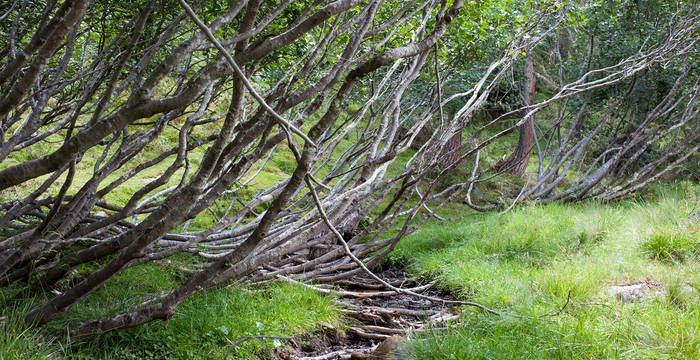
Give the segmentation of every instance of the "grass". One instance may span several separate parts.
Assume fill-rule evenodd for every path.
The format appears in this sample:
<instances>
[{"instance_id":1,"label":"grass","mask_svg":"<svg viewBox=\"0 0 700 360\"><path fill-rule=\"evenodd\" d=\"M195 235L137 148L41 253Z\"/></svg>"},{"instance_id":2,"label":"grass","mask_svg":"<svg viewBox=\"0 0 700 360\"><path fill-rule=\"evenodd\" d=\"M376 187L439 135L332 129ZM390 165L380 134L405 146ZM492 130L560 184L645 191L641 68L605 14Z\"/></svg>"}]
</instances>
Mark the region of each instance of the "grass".
<instances>
[{"instance_id":1,"label":"grass","mask_svg":"<svg viewBox=\"0 0 700 360\"><path fill-rule=\"evenodd\" d=\"M642 244L642 250L650 259L668 262L683 262L689 259L700 255L700 237L697 226L689 227L686 229L675 228L660 230L649 236Z\"/></svg>"},{"instance_id":2,"label":"grass","mask_svg":"<svg viewBox=\"0 0 700 360\"><path fill-rule=\"evenodd\" d=\"M448 226L432 223L401 242L389 261L406 264L416 274L436 279L461 298L479 302L507 314L498 318L469 308L462 309L462 320L448 329L414 337L409 349L414 359L432 359L696 359L700 358L700 260L698 256L698 223L689 216L696 209L700 186L686 183L680 187L653 192L647 198L615 203L552 204L544 206L524 206L503 215L487 214L471 217ZM653 278L663 295L651 301L623 304L609 298L605 291L609 285Z\"/></svg>"},{"instance_id":3,"label":"grass","mask_svg":"<svg viewBox=\"0 0 700 360\"><path fill-rule=\"evenodd\" d=\"M0 323L3 334L0 344L0 359L196 359L221 359L228 349L230 342L243 337L253 335L291 336L316 330L322 322L338 325L340 320L339 313L331 297L318 294L306 288L285 283L275 283L265 286L252 287L234 283L226 287L203 291L193 296L177 308L175 314L166 324L155 322L134 328L108 333L72 344L51 342L34 329L24 330L19 317L40 301L42 297L32 297L18 302L12 299L23 289L14 288L0 292L0 316L6 316L6 320ZM65 323L118 312L158 294L164 289L181 281L174 273L155 266L149 266L126 270L72 309L61 322L50 323L53 330L61 330ZM273 340L266 340L261 342L249 341L236 348L230 358L260 358L282 344Z\"/></svg>"},{"instance_id":4,"label":"grass","mask_svg":"<svg viewBox=\"0 0 700 360\"><path fill-rule=\"evenodd\" d=\"M25 329L21 321L18 317L18 314L31 310L30 303L25 303L13 312L9 312L4 309L6 300L4 296L0 296L3 307L2 316L6 318L0 322L0 332L3 334L0 337L0 360L21 359L31 360L48 359L56 359L60 348L47 341L45 341L36 329Z\"/></svg>"}]
</instances>

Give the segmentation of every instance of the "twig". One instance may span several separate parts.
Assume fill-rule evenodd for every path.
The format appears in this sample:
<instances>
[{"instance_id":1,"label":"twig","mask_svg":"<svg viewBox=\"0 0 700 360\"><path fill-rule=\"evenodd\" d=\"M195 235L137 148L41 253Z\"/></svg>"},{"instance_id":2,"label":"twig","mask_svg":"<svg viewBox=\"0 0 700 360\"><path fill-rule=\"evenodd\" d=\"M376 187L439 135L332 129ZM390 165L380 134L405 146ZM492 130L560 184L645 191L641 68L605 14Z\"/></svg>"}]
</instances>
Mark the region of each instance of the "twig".
<instances>
[{"instance_id":1,"label":"twig","mask_svg":"<svg viewBox=\"0 0 700 360\"><path fill-rule=\"evenodd\" d=\"M565 303L557 312L549 314L545 314L539 317L559 316L557 315L559 315L563 312L570 302L572 290L570 289L568 292L567 299Z\"/></svg>"},{"instance_id":2,"label":"twig","mask_svg":"<svg viewBox=\"0 0 700 360\"><path fill-rule=\"evenodd\" d=\"M586 306L597 306L608 307L612 308L614 307L609 304L605 303L591 302L571 302L572 304Z\"/></svg>"}]
</instances>

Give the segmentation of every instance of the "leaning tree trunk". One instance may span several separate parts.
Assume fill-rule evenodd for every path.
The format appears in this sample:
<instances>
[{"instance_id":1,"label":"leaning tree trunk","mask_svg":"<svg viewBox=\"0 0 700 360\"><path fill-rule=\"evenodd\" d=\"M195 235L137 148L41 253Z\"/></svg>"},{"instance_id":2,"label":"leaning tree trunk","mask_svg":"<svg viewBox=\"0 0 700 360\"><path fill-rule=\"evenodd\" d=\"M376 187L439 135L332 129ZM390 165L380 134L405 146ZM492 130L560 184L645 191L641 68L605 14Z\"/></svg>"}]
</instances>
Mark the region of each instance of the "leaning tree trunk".
<instances>
[{"instance_id":1,"label":"leaning tree trunk","mask_svg":"<svg viewBox=\"0 0 700 360\"><path fill-rule=\"evenodd\" d=\"M462 143L462 132L459 128L450 138L445 145L443 149L442 155L440 159L441 165L445 167L450 165L459 161L461 155L460 151Z\"/></svg>"}]
</instances>

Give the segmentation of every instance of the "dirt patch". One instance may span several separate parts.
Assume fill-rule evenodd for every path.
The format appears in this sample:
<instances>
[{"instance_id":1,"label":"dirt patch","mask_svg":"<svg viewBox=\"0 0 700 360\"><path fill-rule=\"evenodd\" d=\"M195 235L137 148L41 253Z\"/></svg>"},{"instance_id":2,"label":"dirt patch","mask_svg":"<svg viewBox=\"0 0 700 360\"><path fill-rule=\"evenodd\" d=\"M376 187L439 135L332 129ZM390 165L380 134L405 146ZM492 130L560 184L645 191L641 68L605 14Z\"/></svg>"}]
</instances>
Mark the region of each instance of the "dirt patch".
<instances>
[{"instance_id":1,"label":"dirt patch","mask_svg":"<svg viewBox=\"0 0 700 360\"><path fill-rule=\"evenodd\" d=\"M342 311L350 326L344 329L339 329L327 324L323 330L310 334L305 334L295 337L296 346L275 351L270 359L296 360L369 359L402 359L403 349L400 336L412 332L420 332L457 319L458 315L457 309L443 303L389 291L371 278L360 275L346 281L339 282L337 288L343 307ZM394 286L412 290L428 296L452 301L452 296L447 292L434 288L435 283L422 283L400 268L391 267L376 274ZM385 348L392 348L391 352L386 352Z\"/></svg>"}]
</instances>

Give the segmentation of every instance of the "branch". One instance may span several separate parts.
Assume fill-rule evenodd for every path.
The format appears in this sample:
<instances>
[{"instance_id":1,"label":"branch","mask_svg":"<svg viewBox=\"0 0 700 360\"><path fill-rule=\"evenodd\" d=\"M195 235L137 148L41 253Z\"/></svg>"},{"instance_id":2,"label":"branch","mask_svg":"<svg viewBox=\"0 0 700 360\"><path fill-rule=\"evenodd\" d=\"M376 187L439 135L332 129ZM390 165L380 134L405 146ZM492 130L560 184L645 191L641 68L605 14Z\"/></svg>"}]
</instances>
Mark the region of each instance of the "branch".
<instances>
[{"instance_id":1,"label":"branch","mask_svg":"<svg viewBox=\"0 0 700 360\"><path fill-rule=\"evenodd\" d=\"M476 307L489 313L496 315L501 315L500 313L485 306L477 303L452 300L447 300L421 294L408 290L396 287L385 281L368 269L364 263L353 254L347 243L342 236L328 218L316 192L308 177L304 179L313 197L315 203L320 215L328 227L342 245L347 255L367 274L375 280L379 282L386 287L396 292L444 304L451 304L464 305Z\"/></svg>"},{"instance_id":2,"label":"branch","mask_svg":"<svg viewBox=\"0 0 700 360\"><path fill-rule=\"evenodd\" d=\"M181 5L191 18L217 48L225 58L227 62L232 68L243 82L246 87L261 105L268 112L282 125L291 129L291 131L303 138L308 143L315 148L316 145L304 132L293 125L280 115L275 112L257 92L233 58L215 37L210 30L197 16L189 5L183 0L179 0Z\"/></svg>"}]
</instances>

